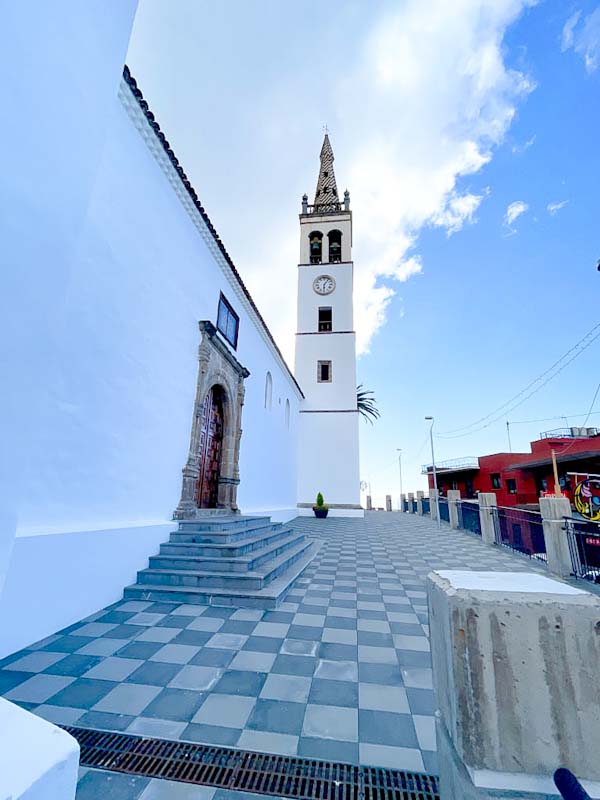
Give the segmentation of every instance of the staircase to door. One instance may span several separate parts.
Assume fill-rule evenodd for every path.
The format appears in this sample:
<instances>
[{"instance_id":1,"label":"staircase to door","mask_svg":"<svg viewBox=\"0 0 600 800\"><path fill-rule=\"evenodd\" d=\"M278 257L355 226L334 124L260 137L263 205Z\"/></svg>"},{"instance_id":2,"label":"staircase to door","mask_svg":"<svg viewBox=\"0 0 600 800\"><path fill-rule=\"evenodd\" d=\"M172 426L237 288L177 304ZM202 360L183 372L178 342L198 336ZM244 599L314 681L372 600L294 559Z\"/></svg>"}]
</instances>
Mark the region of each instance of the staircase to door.
<instances>
[{"instance_id":1,"label":"staircase to door","mask_svg":"<svg viewBox=\"0 0 600 800\"><path fill-rule=\"evenodd\" d=\"M311 561L318 549L319 544L294 531L293 524L273 523L269 517L232 516L211 517L179 522L177 531L171 532L169 541L161 545L159 554L150 558L149 567L138 572L137 583L126 588L124 594L126 599L165 601L190 604L228 605L269 609L277 607L295 580Z\"/></svg>"}]
</instances>

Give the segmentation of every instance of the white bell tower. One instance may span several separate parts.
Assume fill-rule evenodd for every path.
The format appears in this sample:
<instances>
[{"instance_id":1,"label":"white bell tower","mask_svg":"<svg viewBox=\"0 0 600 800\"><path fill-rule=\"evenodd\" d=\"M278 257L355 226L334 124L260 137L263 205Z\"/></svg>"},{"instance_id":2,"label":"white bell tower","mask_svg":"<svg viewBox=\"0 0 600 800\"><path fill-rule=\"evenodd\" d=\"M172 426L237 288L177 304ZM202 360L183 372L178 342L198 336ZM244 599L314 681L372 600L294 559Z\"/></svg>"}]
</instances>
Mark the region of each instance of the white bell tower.
<instances>
[{"instance_id":1,"label":"white bell tower","mask_svg":"<svg viewBox=\"0 0 600 800\"><path fill-rule=\"evenodd\" d=\"M352 216L349 192L345 191L343 203L339 200L333 167L334 157L329 138L326 133L320 155L320 171L313 205L309 205L307 195L303 197L300 218L300 262L298 266L298 317L295 353L295 375L305 395L301 406L298 453L298 506L301 514L311 514L317 493L321 492L332 516L363 516L360 500L360 492L355 340L353 308Z\"/></svg>"}]
</instances>

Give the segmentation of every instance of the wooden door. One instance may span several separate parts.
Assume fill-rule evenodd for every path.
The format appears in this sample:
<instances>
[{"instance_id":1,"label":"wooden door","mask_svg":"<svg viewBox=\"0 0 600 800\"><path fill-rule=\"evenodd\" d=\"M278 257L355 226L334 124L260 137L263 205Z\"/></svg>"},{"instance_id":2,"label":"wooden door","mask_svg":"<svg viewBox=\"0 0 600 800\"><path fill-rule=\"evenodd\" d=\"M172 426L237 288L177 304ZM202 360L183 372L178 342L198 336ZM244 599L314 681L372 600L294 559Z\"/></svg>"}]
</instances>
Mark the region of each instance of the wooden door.
<instances>
[{"instance_id":1,"label":"wooden door","mask_svg":"<svg viewBox=\"0 0 600 800\"><path fill-rule=\"evenodd\" d=\"M219 386L214 386L207 394L203 407L200 435L200 473L197 486L196 503L199 508L216 508L218 500L218 484L220 473L223 431L223 406L222 391Z\"/></svg>"}]
</instances>

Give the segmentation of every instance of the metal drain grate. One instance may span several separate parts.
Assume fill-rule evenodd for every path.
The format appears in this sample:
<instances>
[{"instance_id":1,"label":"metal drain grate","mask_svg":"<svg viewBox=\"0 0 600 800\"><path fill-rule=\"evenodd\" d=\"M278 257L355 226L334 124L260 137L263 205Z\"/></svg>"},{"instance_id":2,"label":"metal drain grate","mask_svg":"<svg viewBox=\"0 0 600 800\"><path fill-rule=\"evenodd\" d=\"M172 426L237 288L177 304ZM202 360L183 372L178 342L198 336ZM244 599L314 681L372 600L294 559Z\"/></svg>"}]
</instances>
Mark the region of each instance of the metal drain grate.
<instances>
[{"instance_id":1,"label":"metal drain grate","mask_svg":"<svg viewBox=\"0 0 600 800\"><path fill-rule=\"evenodd\" d=\"M252 752L179 741L170 741L127 734L100 731L71 726L63 726L80 744L82 766L154 778L158 778L300 800L440 800L435 776L374 767L357 767L349 764Z\"/></svg>"}]
</instances>

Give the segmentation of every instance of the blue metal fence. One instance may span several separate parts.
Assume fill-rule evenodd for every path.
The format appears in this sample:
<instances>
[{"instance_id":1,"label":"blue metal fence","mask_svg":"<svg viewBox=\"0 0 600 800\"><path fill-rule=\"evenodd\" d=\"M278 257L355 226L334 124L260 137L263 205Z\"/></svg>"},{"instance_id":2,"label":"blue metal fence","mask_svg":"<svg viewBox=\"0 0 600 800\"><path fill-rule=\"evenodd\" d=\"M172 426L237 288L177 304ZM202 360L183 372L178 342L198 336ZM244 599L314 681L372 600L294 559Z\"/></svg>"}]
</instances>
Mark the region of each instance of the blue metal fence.
<instances>
[{"instance_id":1,"label":"blue metal fence","mask_svg":"<svg viewBox=\"0 0 600 800\"><path fill-rule=\"evenodd\" d=\"M450 521L449 514L448 502L446 498L439 497L439 508L440 520L448 522Z\"/></svg>"},{"instance_id":2,"label":"blue metal fence","mask_svg":"<svg viewBox=\"0 0 600 800\"><path fill-rule=\"evenodd\" d=\"M414 498L411 502L411 513L416 514L417 512L417 503L415 499Z\"/></svg>"},{"instance_id":3,"label":"blue metal fence","mask_svg":"<svg viewBox=\"0 0 600 800\"><path fill-rule=\"evenodd\" d=\"M424 497L422 501L422 504L423 514L430 514L430 500L428 497Z\"/></svg>"},{"instance_id":4,"label":"blue metal fence","mask_svg":"<svg viewBox=\"0 0 600 800\"><path fill-rule=\"evenodd\" d=\"M541 513L506 507L493 507L493 514L496 544L507 547L516 552L520 553L543 563L547 562L546 548Z\"/></svg>"},{"instance_id":5,"label":"blue metal fence","mask_svg":"<svg viewBox=\"0 0 600 800\"><path fill-rule=\"evenodd\" d=\"M477 502L459 501L457 507L459 527L481 536L481 528L479 510L479 505Z\"/></svg>"},{"instance_id":6,"label":"blue metal fence","mask_svg":"<svg viewBox=\"0 0 600 800\"><path fill-rule=\"evenodd\" d=\"M574 575L596 583L600 583L600 524L593 522L571 518L565 518L565 529L567 535Z\"/></svg>"}]
</instances>

